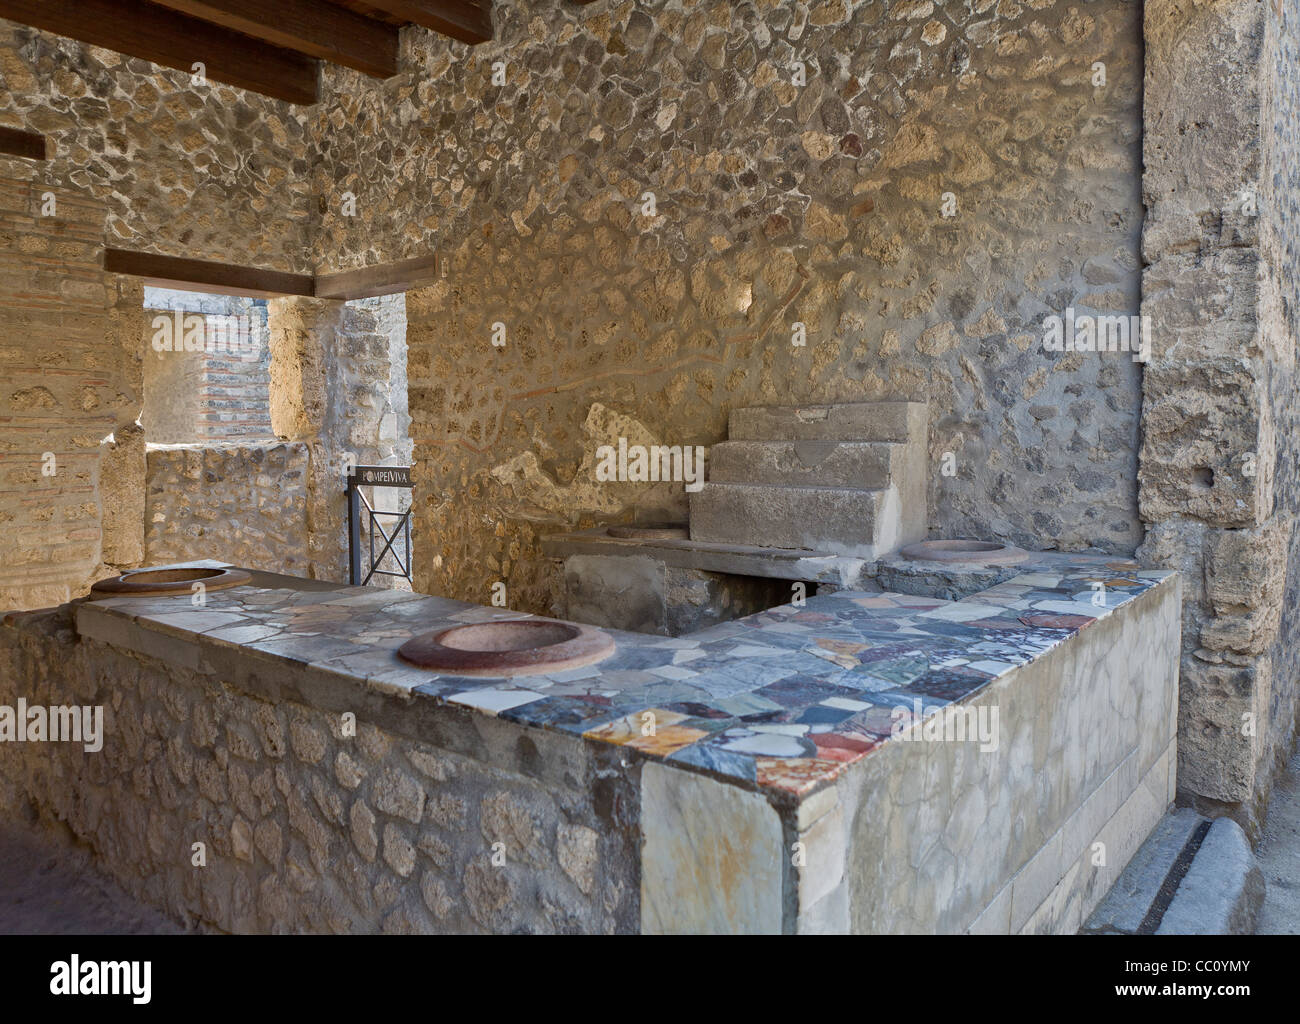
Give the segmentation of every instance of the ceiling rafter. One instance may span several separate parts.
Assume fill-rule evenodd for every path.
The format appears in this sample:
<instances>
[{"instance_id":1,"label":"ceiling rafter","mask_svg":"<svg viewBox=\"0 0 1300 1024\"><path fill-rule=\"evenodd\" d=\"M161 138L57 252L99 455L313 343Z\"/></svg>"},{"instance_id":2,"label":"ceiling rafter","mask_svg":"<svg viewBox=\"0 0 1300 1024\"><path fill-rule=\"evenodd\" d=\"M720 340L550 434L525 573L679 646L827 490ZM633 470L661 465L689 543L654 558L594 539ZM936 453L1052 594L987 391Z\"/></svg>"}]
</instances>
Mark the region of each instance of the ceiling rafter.
<instances>
[{"instance_id":1,"label":"ceiling rafter","mask_svg":"<svg viewBox=\"0 0 1300 1024\"><path fill-rule=\"evenodd\" d=\"M487 0L477 3L472 0L365 0L369 6L401 19L471 44L484 42L492 38L492 28L490 4Z\"/></svg>"},{"instance_id":2,"label":"ceiling rafter","mask_svg":"<svg viewBox=\"0 0 1300 1024\"><path fill-rule=\"evenodd\" d=\"M399 31L410 22L469 44L492 39L491 0L153 0L0 0L0 17L192 74L200 64L206 78L298 104L314 104L318 98L319 60L345 66L376 78L389 78L398 72Z\"/></svg>"},{"instance_id":3,"label":"ceiling rafter","mask_svg":"<svg viewBox=\"0 0 1300 1024\"><path fill-rule=\"evenodd\" d=\"M242 33L267 43L357 70L374 77L385 78L397 74L398 30L396 26L362 16L344 8L314 0L275 0L274 4L261 0L153 0L161 6Z\"/></svg>"},{"instance_id":4,"label":"ceiling rafter","mask_svg":"<svg viewBox=\"0 0 1300 1024\"><path fill-rule=\"evenodd\" d=\"M317 64L312 58L258 41L236 32L141 1L127 6L114 0L0 0L0 17L191 73L196 62L202 63L207 78L296 103L313 104L317 96Z\"/></svg>"}]
</instances>

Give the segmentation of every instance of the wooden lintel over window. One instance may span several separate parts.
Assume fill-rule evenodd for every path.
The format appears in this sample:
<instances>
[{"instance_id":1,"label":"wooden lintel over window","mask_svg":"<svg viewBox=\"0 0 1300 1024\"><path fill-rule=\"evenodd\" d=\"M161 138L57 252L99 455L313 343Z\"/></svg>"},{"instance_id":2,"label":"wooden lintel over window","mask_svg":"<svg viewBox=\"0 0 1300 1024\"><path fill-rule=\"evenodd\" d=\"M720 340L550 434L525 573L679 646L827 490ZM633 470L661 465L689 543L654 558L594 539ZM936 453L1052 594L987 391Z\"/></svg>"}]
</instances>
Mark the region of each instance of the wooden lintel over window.
<instances>
[{"instance_id":1,"label":"wooden lintel over window","mask_svg":"<svg viewBox=\"0 0 1300 1024\"><path fill-rule=\"evenodd\" d=\"M104 252L104 269L109 272L141 277L148 285L194 291L257 297L297 296L311 297L314 293L314 277L307 275L122 249L106 248Z\"/></svg>"},{"instance_id":2,"label":"wooden lintel over window","mask_svg":"<svg viewBox=\"0 0 1300 1024\"><path fill-rule=\"evenodd\" d=\"M432 283L439 275L439 259L435 254L393 263L347 271L317 275L315 293L316 297L348 300L400 293Z\"/></svg>"},{"instance_id":3,"label":"wooden lintel over window","mask_svg":"<svg viewBox=\"0 0 1300 1024\"><path fill-rule=\"evenodd\" d=\"M0 155L17 157L36 160L43 160L47 159L45 138L40 134L7 127L0 127Z\"/></svg>"}]
</instances>

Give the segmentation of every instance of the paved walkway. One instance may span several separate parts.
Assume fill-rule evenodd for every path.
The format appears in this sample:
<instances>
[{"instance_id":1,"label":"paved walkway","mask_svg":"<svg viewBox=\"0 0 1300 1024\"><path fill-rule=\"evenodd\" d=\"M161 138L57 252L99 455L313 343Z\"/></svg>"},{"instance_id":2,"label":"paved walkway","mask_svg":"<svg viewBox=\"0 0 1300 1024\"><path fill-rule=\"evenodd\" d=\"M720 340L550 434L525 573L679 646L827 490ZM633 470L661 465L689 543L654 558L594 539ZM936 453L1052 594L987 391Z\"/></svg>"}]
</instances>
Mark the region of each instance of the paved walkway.
<instances>
[{"instance_id":1,"label":"paved walkway","mask_svg":"<svg viewBox=\"0 0 1300 1024\"><path fill-rule=\"evenodd\" d=\"M137 902L94 866L88 852L61 841L54 835L37 833L24 826L8 822L0 823L0 934L86 935L91 934L180 934L184 930L149 907Z\"/></svg>"},{"instance_id":2,"label":"paved walkway","mask_svg":"<svg viewBox=\"0 0 1300 1024\"><path fill-rule=\"evenodd\" d=\"M1256 929L1256 934L1300 934L1300 752L1296 753L1275 785L1271 795L1263 837L1256 852L1257 861L1267 881L1267 891Z\"/></svg>"}]
</instances>

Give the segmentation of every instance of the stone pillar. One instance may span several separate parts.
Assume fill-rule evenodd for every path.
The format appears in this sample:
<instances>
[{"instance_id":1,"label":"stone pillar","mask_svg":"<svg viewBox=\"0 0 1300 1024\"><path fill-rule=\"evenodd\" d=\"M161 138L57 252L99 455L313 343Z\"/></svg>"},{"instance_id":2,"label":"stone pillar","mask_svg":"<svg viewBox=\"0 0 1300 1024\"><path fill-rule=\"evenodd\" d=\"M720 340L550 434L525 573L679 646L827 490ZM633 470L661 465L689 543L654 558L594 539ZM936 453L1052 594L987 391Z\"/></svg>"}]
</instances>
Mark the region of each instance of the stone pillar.
<instances>
[{"instance_id":1,"label":"stone pillar","mask_svg":"<svg viewBox=\"0 0 1300 1024\"><path fill-rule=\"evenodd\" d=\"M102 559L108 571L141 566L145 556L146 460L145 433L139 421L142 410L144 361L147 343L145 329L147 320L143 306L143 282L137 278L106 274L110 301L116 296L108 314L107 347L116 354L122 378L129 387L129 398L118 412L111 441L101 442L99 485L102 514Z\"/></svg>"},{"instance_id":2,"label":"stone pillar","mask_svg":"<svg viewBox=\"0 0 1300 1024\"><path fill-rule=\"evenodd\" d=\"M270 407L273 432L281 439L306 443L309 451L308 492L307 503L308 577L340 582L348 581L347 522L344 473L346 436L342 432L344 395L339 387L338 354L345 307L342 301L288 297L268 302L268 324L271 353Z\"/></svg>"},{"instance_id":3,"label":"stone pillar","mask_svg":"<svg viewBox=\"0 0 1300 1024\"><path fill-rule=\"evenodd\" d=\"M105 212L103 205L64 188L5 177L0 180L0 355L0 419L5 425L0 437L0 610L56 604L86 592L90 583L105 574L105 559L128 565L138 557L143 524L139 505L100 495L103 484L117 484L118 465L100 468L110 434L125 440L140 411L141 336L139 315L129 304L141 300L137 289L118 291L118 278L101 270ZM130 459L123 451L123 462L140 464L144 453L138 446ZM57 199L53 214L44 213L47 191Z\"/></svg>"},{"instance_id":4,"label":"stone pillar","mask_svg":"<svg viewBox=\"0 0 1300 1024\"><path fill-rule=\"evenodd\" d=\"M1274 674L1292 532L1291 494L1279 490L1274 476L1279 460L1277 375L1291 376L1290 357L1263 315L1260 285L1270 274L1260 243L1261 225L1276 214L1260 199L1268 176L1260 161L1264 138L1261 96L1270 65L1260 57L1273 7L1242 0L1189 4L1174 0L1148 0L1145 10L1146 59L1144 141L1143 316L1149 318L1153 352L1144 373L1139 491L1140 511L1149 531L1139 554L1147 564L1178 568L1183 572L1185 593L1178 743L1179 797L1211 813L1229 813L1251 832L1258 828L1279 735L1291 736L1295 701L1274 701Z\"/></svg>"},{"instance_id":5,"label":"stone pillar","mask_svg":"<svg viewBox=\"0 0 1300 1024\"><path fill-rule=\"evenodd\" d=\"M394 348L387 328L397 315L387 305L354 305L332 300L281 297L267 304L271 352L270 408L273 431L282 439L307 443L310 453L307 511L309 571L312 578L348 582L346 475L349 465L403 462L408 452L390 435L398 420L392 395ZM390 577L375 577L375 585L391 585Z\"/></svg>"}]
</instances>

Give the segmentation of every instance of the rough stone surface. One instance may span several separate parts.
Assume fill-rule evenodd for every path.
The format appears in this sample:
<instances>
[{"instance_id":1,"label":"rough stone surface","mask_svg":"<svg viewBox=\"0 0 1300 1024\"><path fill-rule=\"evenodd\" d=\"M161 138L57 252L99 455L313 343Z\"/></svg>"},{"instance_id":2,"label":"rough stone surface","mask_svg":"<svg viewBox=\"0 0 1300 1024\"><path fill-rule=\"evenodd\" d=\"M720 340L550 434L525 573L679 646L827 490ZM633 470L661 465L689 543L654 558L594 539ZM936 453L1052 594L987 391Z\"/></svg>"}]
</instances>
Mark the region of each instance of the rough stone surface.
<instances>
[{"instance_id":1,"label":"rough stone surface","mask_svg":"<svg viewBox=\"0 0 1300 1024\"><path fill-rule=\"evenodd\" d=\"M897 17L896 4L691 4L617 2L580 7L530 0L497 9L495 41L463 51L415 32L407 44L421 74L384 85L330 70L319 130L332 144L317 168L322 258L354 265L413 255L435 243L449 258L449 279L408 294L412 431L416 444L418 544L437 555L419 566L418 588L479 601L493 580L506 582L512 608L550 612L561 583L536 556L540 533L635 519L636 513L682 506L632 485L597 485L591 475L589 415L596 406L630 419L667 444L722 441L728 407L899 398L929 399L929 519L936 532L1006 539L1023 546L1131 550L1140 538L1135 489L1140 367L1124 354L1045 353L1042 318L1068 309L1136 314L1139 300L1141 13L1136 3L947 5L924 18ZM357 216L344 216L337 198L346 189L358 195ZM432 144L420 134L429 122L455 127ZM507 62L506 86L490 84L495 60ZM808 84L793 84L791 62L804 61ZM1091 84L1096 60L1107 65L1106 87ZM956 475L937 472L945 452L954 454ZM492 346L493 324L505 325L505 346ZM806 345L791 344L795 322L805 325ZM956 199L955 216L942 216L945 191Z\"/></svg>"},{"instance_id":2,"label":"rough stone surface","mask_svg":"<svg viewBox=\"0 0 1300 1024\"><path fill-rule=\"evenodd\" d=\"M564 569L565 588L562 614L565 619L611 628L673 636L680 636L791 601L793 592L789 581L689 569L668 565L658 559L631 554L619 556L577 554L566 558Z\"/></svg>"},{"instance_id":3,"label":"rough stone surface","mask_svg":"<svg viewBox=\"0 0 1300 1024\"><path fill-rule=\"evenodd\" d=\"M271 422L276 435L306 444L309 454L305 519L309 553L306 576L338 582L348 582L347 504L344 487L351 465L396 464L409 460L409 446L399 432L406 418L392 391L403 383L404 347L396 336L400 319L395 304L348 303L319 299L279 298L268 303L271 353ZM385 488L386 498L371 497L379 508L399 507L391 503L409 501L406 493ZM392 585L387 577L375 576L371 582ZM382 520L390 530L393 521ZM385 567L395 569L390 558Z\"/></svg>"},{"instance_id":4,"label":"rough stone surface","mask_svg":"<svg viewBox=\"0 0 1300 1024\"><path fill-rule=\"evenodd\" d=\"M295 575L306 575L309 563L307 518L309 456L307 444L271 442L262 444L154 445L148 450L146 556L148 564L165 564L197 558L208 558Z\"/></svg>"},{"instance_id":5,"label":"rough stone surface","mask_svg":"<svg viewBox=\"0 0 1300 1024\"><path fill-rule=\"evenodd\" d=\"M1081 931L1092 934L1138 934L1157 900L1162 886L1197 829L1205 820L1191 808L1178 808L1165 815L1135 854L1114 885L1086 921Z\"/></svg>"},{"instance_id":6,"label":"rough stone surface","mask_svg":"<svg viewBox=\"0 0 1300 1024\"><path fill-rule=\"evenodd\" d=\"M6 297L0 309L0 417L7 425L0 440L0 608L27 608L53 604L85 592L92 581L138 560L142 527L140 492L126 489L140 482L142 448L132 430L141 404L141 285L103 273L99 257L105 213L103 205L57 188L57 217L41 216L46 185L30 179L30 164L0 157L0 287ZM101 493L105 472L121 474Z\"/></svg>"},{"instance_id":7,"label":"rough stone surface","mask_svg":"<svg viewBox=\"0 0 1300 1024\"><path fill-rule=\"evenodd\" d=\"M1258 863L1266 881L1266 891L1256 928L1256 934L1300 934L1300 754L1296 754L1272 791L1262 840L1257 850Z\"/></svg>"},{"instance_id":8,"label":"rough stone surface","mask_svg":"<svg viewBox=\"0 0 1300 1024\"><path fill-rule=\"evenodd\" d=\"M1178 778L1182 798L1209 815L1230 814L1253 836L1258 835L1270 781L1291 747L1300 699L1300 563L1300 539L1293 525L1300 507L1300 476L1288 445L1300 426L1294 359L1300 336L1300 223L1297 118L1300 3L1290 0L1273 5L1232 2L1192 5L1161 0L1145 4L1146 65L1144 155L1143 314L1152 318L1153 354L1143 376L1143 440L1138 486L1141 513L1149 528L1139 554L1148 564L1179 568L1186 580Z\"/></svg>"},{"instance_id":9,"label":"rough stone surface","mask_svg":"<svg viewBox=\"0 0 1300 1024\"><path fill-rule=\"evenodd\" d=\"M210 80L198 85L190 74L0 19L0 123L46 134L47 162L0 160L58 194L61 208L65 191L105 205L97 229L111 245L230 263L232 254L252 265L309 273L308 248L314 213L310 203L310 107L300 107Z\"/></svg>"},{"instance_id":10,"label":"rough stone surface","mask_svg":"<svg viewBox=\"0 0 1300 1024\"><path fill-rule=\"evenodd\" d=\"M448 748L376 728L358 704L356 735L343 728L341 715L289 701L268 704L213 676L189 671L76 637L66 608L26 617L23 624L0 631L0 702L13 705L20 691L31 703L104 705L104 747L89 756L77 744L0 744L0 806L6 814L31 813L45 822L62 822L76 839L95 848L99 865L130 895L186 926L234 932L635 932L639 915L628 836L636 836L636 801L599 775L603 769L581 740L528 737L487 717L464 718L431 730L448 738ZM191 864L195 842L205 844L206 867Z\"/></svg>"},{"instance_id":11,"label":"rough stone surface","mask_svg":"<svg viewBox=\"0 0 1300 1024\"><path fill-rule=\"evenodd\" d=\"M1220 818L1213 823L1164 914L1156 934L1211 935L1253 934L1265 891L1265 883L1246 835L1236 822L1228 818Z\"/></svg>"},{"instance_id":12,"label":"rough stone surface","mask_svg":"<svg viewBox=\"0 0 1300 1024\"><path fill-rule=\"evenodd\" d=\"M80 936L89 935L180 934L182 929L150 907L130 897L96 865L89 851L73 844L65 831L48 829L38 831L11 820L0 826L0 934L17 936L48 935Z\"/></svg>"}]
</instances>

